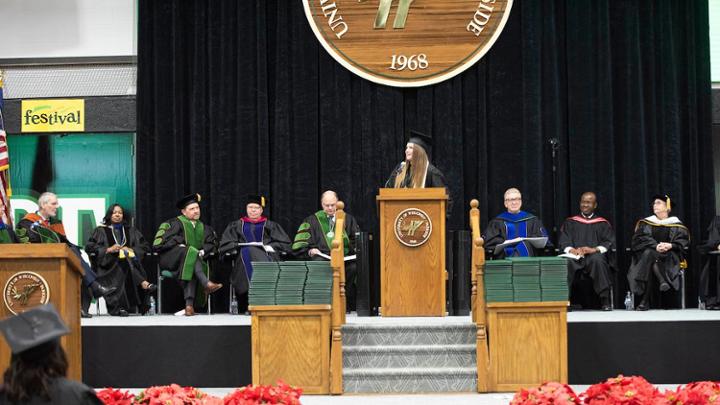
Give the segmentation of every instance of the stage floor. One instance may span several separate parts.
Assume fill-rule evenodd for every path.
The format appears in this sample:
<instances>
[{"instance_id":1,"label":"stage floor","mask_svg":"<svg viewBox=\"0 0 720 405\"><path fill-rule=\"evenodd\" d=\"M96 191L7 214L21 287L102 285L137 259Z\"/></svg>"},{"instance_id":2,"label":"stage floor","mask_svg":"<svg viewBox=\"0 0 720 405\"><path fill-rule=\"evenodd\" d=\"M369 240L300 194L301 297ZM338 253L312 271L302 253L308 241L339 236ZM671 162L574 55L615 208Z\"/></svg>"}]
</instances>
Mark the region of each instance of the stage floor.
<instances>
[{"instance_id":1,"label":"stage floor","mask_svg":"<svg viewBox=\"0 0 720 405\"><path fill-rule=\"evenodd\" d=\"M191 317L168 315L119 317L104 315L97 315L89 319L82 319L81 323L82 327L141 326L249 326L252 318L248 315L213 314L215 315L198 315ZM681 322L704 321L720 321L720 311L710 311L694 309L684 310L665 310L635 311L617 310L608 312L598 311L584 311L568 312L567 317L568 323L642 322ZM347 317L347 324L372 324L435 325L470 323L472 319L468 316L428 317L360 317L350 313Z\"/></svg>"}]
</instances>

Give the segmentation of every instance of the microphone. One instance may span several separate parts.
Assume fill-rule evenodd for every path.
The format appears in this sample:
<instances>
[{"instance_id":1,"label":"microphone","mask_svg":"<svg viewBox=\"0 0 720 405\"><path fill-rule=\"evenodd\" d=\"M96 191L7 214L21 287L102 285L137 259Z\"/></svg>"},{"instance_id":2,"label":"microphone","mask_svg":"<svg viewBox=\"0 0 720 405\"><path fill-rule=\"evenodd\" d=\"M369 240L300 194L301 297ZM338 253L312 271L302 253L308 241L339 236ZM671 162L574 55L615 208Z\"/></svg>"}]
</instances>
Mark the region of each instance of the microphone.
<instances>
[{"instance_id":1,"label":"microphone","mask_svg":"<svg viewBox=\"0 0 720 405\"><path fill-rule=\"evenodd\" d=\"M397 177L397 176L402 170L406 164L406 161L402 161L396 168L393 173L394 174L390 176L386 182L384 187L387 188L393 186L389 183L393 177Z\"/></svg>"}]
</instances>

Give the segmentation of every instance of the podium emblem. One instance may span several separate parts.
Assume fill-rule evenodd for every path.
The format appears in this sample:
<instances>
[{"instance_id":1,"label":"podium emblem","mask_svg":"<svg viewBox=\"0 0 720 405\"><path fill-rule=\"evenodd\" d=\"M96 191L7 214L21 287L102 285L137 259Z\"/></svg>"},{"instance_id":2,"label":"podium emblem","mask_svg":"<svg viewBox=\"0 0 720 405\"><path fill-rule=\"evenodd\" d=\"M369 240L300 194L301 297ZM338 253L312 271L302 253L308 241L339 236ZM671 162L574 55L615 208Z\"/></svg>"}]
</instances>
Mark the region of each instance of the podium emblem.
<instances>
[{"instance_id":1,"label":"podium emblem","mask_svg":"<svg viewBox=\"0 0 720 405\"><path fill-rule=\"evenodd\" d=\"M427 242L432 232L432 223L429 216L423 211L417 208L409 208L400 212L396 218L394 226L395 234L398 240L403 244L410 247L417 247Z\"/></svg>"},{"instance_id":2,"label":"podium emblem","mask_svg":"<svg viewBox=\"0 0 720 405\"><path fill-rule=\"evenodd\" d=\"M3 294L5 306L11 313L16 314L21 313L30 308L49 303L50 291L47 281L41 276L33 272L25 271L16 273L10 277L6 283Z\"/></svg>"},{"instance_id":3,"label":"podium emblem","mask_svg":"<svg viewBox=\"0 0 720 405\"><path fill-rule=\"evenodd\" d=\"M417 87L439 83L455 76L471 67L489 51L500 35L508 19L514 0L302 0L306 17L315 35L323 47L336 61L356 75L379 84L398 87Z\"/></svg>"}]
</instances>

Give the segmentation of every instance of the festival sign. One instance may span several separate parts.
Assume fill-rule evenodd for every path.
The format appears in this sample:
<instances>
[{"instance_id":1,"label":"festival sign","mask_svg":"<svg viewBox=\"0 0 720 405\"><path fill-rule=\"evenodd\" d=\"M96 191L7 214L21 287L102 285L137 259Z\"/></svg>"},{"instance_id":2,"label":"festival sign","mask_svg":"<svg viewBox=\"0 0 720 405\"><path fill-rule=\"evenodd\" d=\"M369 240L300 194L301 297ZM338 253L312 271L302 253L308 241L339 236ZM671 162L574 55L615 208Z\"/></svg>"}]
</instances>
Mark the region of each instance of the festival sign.
<instances>
[{"instance_id":1,"label":"festival sign","mask_svg":"<svg viewBox=\"0 0 720 405\"><path fill-rule=\"evenodd\" d=\"M44 132L83 132L85 127L84 115L85 115L84 99L58 99L36 100L22 100L21 105L21 132L39 133Z\"/></svg>"},{"instance_id":2,"label":"festival sign","mask_svg":"<svg viewBox=\"0 0 720 405\"><path fill-rule=\"evenodd\" d=\"M453 77L467 69L483 57L497 40L509 16L513 0L303 0L306 16L317 38L334 59L354 73L368 80L385 85L399 87L417 87L438 83Z\"/></svg>"}]
</instances>

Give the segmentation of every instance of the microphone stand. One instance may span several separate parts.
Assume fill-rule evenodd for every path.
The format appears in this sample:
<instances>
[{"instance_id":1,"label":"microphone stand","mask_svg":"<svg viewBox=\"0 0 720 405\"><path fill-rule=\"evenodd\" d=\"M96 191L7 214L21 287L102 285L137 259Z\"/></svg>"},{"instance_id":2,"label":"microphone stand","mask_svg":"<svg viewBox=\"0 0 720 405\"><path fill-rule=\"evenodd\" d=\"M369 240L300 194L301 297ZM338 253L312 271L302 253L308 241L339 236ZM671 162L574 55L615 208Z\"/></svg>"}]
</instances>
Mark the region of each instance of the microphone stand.
<instances>
[{"instance_id":1,"label":"microphone stand","mask_svg":"<svg viewBox=\"0 0 720 405\"><path fill-rule=\"evenodd\" d=\"M551 147L552 165L552 196L553 218L553 224L552 231L554 239L557 241L557 224L559 216L558 211L557 193L558 189L557 157L557 153L560 147L560 142L558 138L550 138L548 141Z\"/></svg>"}]
</instances>

